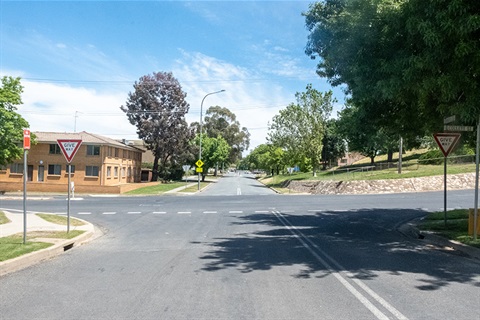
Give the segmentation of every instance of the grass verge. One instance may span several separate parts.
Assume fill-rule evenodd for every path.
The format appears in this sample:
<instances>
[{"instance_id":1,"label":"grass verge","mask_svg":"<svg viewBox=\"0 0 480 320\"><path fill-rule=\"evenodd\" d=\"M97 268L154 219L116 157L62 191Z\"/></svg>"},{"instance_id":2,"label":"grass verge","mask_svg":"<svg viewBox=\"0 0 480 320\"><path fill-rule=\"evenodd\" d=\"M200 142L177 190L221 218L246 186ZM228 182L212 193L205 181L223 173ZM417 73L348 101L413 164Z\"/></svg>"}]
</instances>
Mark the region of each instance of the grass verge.
<instances>
[{"instance_id":1,"label":"grass verge","mask_svg":"<svg viewBox=\"0 0 480 320\"><path fill-rule=\"evenodd\" d=\"M12 259L32 252L47 248L53 245L53 243L38 241L33 240L39 238L69 239L76 237L85 232L84 231L76 230L68 233L64 232L49 232L45 231L31 232L27 233L27 240L25 244L23 244L23 234L21 233L6 237L0 238L0 262Z\"/></svg>"},{"instance_id":2,"label":"grass verge","mask_svg":"<svg viewBox=\"0 0 480 320\"><path fill-rule=\"evenodd\" d=\"M69 219L65 216L50 214L40 214L40 213L36 215L49 222L61 225L67 225L68 220ZM70 218L70 225L73 226L81 226L86 224L82 221L74 218Z\"/></svg>"},{"instance_id":3,"label":"grass verge","mask_svg":"<svg viewBox=\"0 0 480 320\"><path fill-rule=\"evenodd\" d=\"M444 211L429 213L426 218L420 222L417 226L419 230L432 232L440 236L463 243L470 246L480 248L480 238L474 241L472 236L468 235L468 229L469 209L457 209L455 210L447 211L447 219L445 224Z\"/></svg>"},{"instance_id":4,"label":"grass verge","mask_svg":"<svg viewBox=\"0 0 480 320\"><path fill-rule=\"evenodd\" d=\"M11 222L6 216L4 212L2 211L0 211L0 224L5 224Z\"/></svg>"},{"instance_id":5,"label":"grass verge","mask_svg":"<svg viewBox=\"0 0 480 320\"><path fill-rule=\"evenodd\" d=\"M407 178L415 178L422 177L443 175L443 165L420 165L413 168L403 168L402 174L398 174L396 168L371 171L354 171L358 169L352 168L347 172L346 170L328 171L323 171L317 172L317 176L315 178L310 171L310 173L304 173L282 174L273 176L267 176L259 179L266 185L277 189L284 187L283 186L285 182L291 180L320 181L343 181L366 180L383 180ZM471 172L475 171L475 164L463 164L461 165L451 165L446 169L448 170L447 174L458 174Z\"/></svg>"},{"instance_id":6,"label":"grass verge","mask_svg":"<svg viewBox=\"0 0 480 320\"><path fill-rule=\"evenodd\" d=\"M129 191L124 194L135 195L152 195L161 194L172 190L186 185L186 183L184 182L161 183L160 183L160 181L157 185L144 187Z\"/></svg>"}]
</instances>

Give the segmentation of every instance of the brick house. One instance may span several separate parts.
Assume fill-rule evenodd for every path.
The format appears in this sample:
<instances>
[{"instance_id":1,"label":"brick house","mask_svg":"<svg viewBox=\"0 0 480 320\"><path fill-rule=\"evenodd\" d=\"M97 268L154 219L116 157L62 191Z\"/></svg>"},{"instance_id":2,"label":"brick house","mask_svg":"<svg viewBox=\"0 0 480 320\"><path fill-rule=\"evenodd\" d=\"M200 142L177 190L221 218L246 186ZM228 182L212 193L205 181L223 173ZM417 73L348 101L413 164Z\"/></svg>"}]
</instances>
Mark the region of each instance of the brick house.
<instances>
[{"instance_id":1,"label":"brick house","mask_svg":"<svg viewBox=\"0 0 480 320\"><path fill-rule=\"evenodd\" d=\"M36 144L31 146L27 156L27 191L39 191L46 192L67 191L68 175L67 162L57 142L58 139L81 139L82 143L71 163L71 178L76 192L120 193L128 189L128 184L140 182L141 176L142 150L134 146L112 139L83 131L78 133L33 132L36 136ZM18 191L23 189L23 158L7 166L0 168L0 191Z\"/></svg>"}]
</instances>

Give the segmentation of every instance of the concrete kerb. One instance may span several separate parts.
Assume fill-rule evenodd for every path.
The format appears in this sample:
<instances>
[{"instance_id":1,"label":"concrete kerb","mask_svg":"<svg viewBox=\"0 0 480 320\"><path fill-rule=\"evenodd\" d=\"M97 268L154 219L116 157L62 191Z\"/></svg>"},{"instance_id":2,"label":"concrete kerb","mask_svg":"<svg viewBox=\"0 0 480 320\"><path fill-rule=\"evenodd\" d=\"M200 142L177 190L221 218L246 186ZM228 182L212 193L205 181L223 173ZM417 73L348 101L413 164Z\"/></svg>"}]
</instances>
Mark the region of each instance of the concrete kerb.
<instances>
[{"instance_id":1,"label":"concrete kerb","mask_svg":"<svg viewBox=\"0 0 480 320\"><path fill-rule=\"evenodd\" d=\"M421 241L431 245L443 248L449 248L463 253L467 255L472 258L480 260L480 249L466 245L457 241L451 240L437 235L431 232L421 231L416 227L416 222L419 220L414 220L398 227L397 230L403 234L407 237L421 240Z\"/></svg>"},{"instance_id":2,"label":"concrete kerb","mask_svg":"<svg viewBox=\"0 0 480 320\"><path fill-rule=\"evenodd\" d=\"M85 232L75 238L69 239L37 239L46 242L51 242L55 244L47 248L29 253L12 259L0 262L0 276L23 269L30 266L52 258L72 248L84 244L93 239L95 234L97 234L102 231L97 230L92 224L87 221L81 219L75 218L84 222L86 224L76 229L84 230ZM32 232L37 230L28 230ZM45 228L40 229L45 231Z\"/></svg>"}]
</instances>

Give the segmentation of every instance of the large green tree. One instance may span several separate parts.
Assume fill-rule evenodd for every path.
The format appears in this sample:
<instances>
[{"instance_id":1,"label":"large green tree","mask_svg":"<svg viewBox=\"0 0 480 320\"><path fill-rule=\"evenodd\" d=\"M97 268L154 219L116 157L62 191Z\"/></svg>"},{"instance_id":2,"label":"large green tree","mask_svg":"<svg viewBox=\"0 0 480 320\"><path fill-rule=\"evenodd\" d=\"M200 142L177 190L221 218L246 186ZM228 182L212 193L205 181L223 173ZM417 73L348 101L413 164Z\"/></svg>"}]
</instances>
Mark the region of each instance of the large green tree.
<instances>
[{"instance_id":1,"label":"large green tree","mask_svg":"<svg viewBox=\"0 0 480 320\"><path fill-rule=\"evenodd\" d=\"M350 96L352 103L365 111L378 127L402 136L412 141L428 132L441 129L443 117L458 113L466 124L473 121L479 116L480 106L476 103L480 97L479 85L480 53L480 2L467 0L326 0L311 5L309 11L305 13L307 28L311 31L305 52L313 58L320 57L317 72L320 76L325 77L334 85L343 85Z\"/></svg>"},{"instance_id":2,"label":"large green tree","mask_svg":"<svg viewBox=\"0 0 480 320\"><path fill-rule=\"evenodd\" d=\"M29 128L29 124L21 115L17 113L17 106L22 105L21 95L23 91L23 87L21 84L20 78L16 78L4 76L1 80L0 93L0 166L8 164L22 156L22 151L21 144L23 137L23 129Z\"/></svg>"},{"instance_id":3,"label":"large green tree","mask_svg":"<svg viewBox=\"0 0 480 320\"><path fill-rule=\"evenodd\" d=\"M322 142L326 128L326 123L333 108L333 104L336 102L331 91L322 93L315 89L309 84L306 88L306 92L297 92L295 96L297 100L296 104L292 103L276 115L269 126L268 138L271 143L284 149L292 161L303 162L305 158L309 161L312 167L313 175L315 175L321 161L322 150L323 146Z\"/></svg>"},{"instance_id":4,"label":"large green tree","mask_svg":"<svg viewBox=\"0 0 480 320\"><path fill-rule=\"evenodd\" d=\"M148 149L154 153L153 175L152 180L156 181L159 176L159 160L162 177L167 178L170 169L181 166L180 159L190 146L190 141L193 137L193 133L185 120L185 114L189 111L189 106L185 99L186 95L178 81L171 72L154 72L153 74L142 76L134 85L134 91L129 93L126 105L120 108L125 112L131 124L136 125L138 135L145 143Z\"/></svg>"},{"instance_id":5,"label":"large green tree","mask_svg":"<svg viewBox=\"0 0 480 320\"><path fill-rule=\"evenodd\" d=\"M230 147L230 153L227 161L230 163L235 163L241 158L244 151L248 149L250 142L250 134L246 127L242 127L235 114L227 108L216 106L212 106L207 109L204 117L203 130L208 137L215 138L219 136L223 137L227 142ZM192 123L194 127L199 128L199 123Z\"/></svg>"}]
</instances>

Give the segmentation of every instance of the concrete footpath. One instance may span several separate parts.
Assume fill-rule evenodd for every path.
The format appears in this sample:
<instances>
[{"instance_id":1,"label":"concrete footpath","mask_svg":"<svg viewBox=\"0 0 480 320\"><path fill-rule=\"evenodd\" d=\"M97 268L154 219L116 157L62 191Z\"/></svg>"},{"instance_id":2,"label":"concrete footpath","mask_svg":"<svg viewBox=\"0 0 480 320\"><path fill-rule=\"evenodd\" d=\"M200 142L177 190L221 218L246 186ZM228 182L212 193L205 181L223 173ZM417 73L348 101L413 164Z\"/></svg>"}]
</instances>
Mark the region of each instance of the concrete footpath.
<instances>
[{"instance_id":1,"label":"concrete footpath","mask_svg":"<svg viewBox=\"0 0 480 320\"><path fill-rule=\"evenodd\" d=\"M75 218L84 222L85 224L81 226L70 226L70 231L81 230L86 231L75 238L69 239L36 238L36 241L54 243L48 248L26 254L16 258L0 262L0 276L12 272L19 270L42 261L56 256L76 246L78 246L92 239L95 233L95 229L93 225L87 221ZM24 229L24 218L23 213L14 213L2 210L10 222L4 224L0 224L0 237L5 237L17 234L23 235ZM27 233L35 231L67 231L67 226L49 222L40 217L35 214L29 213L26 218Z\"/></svg>"}]
</instances>

